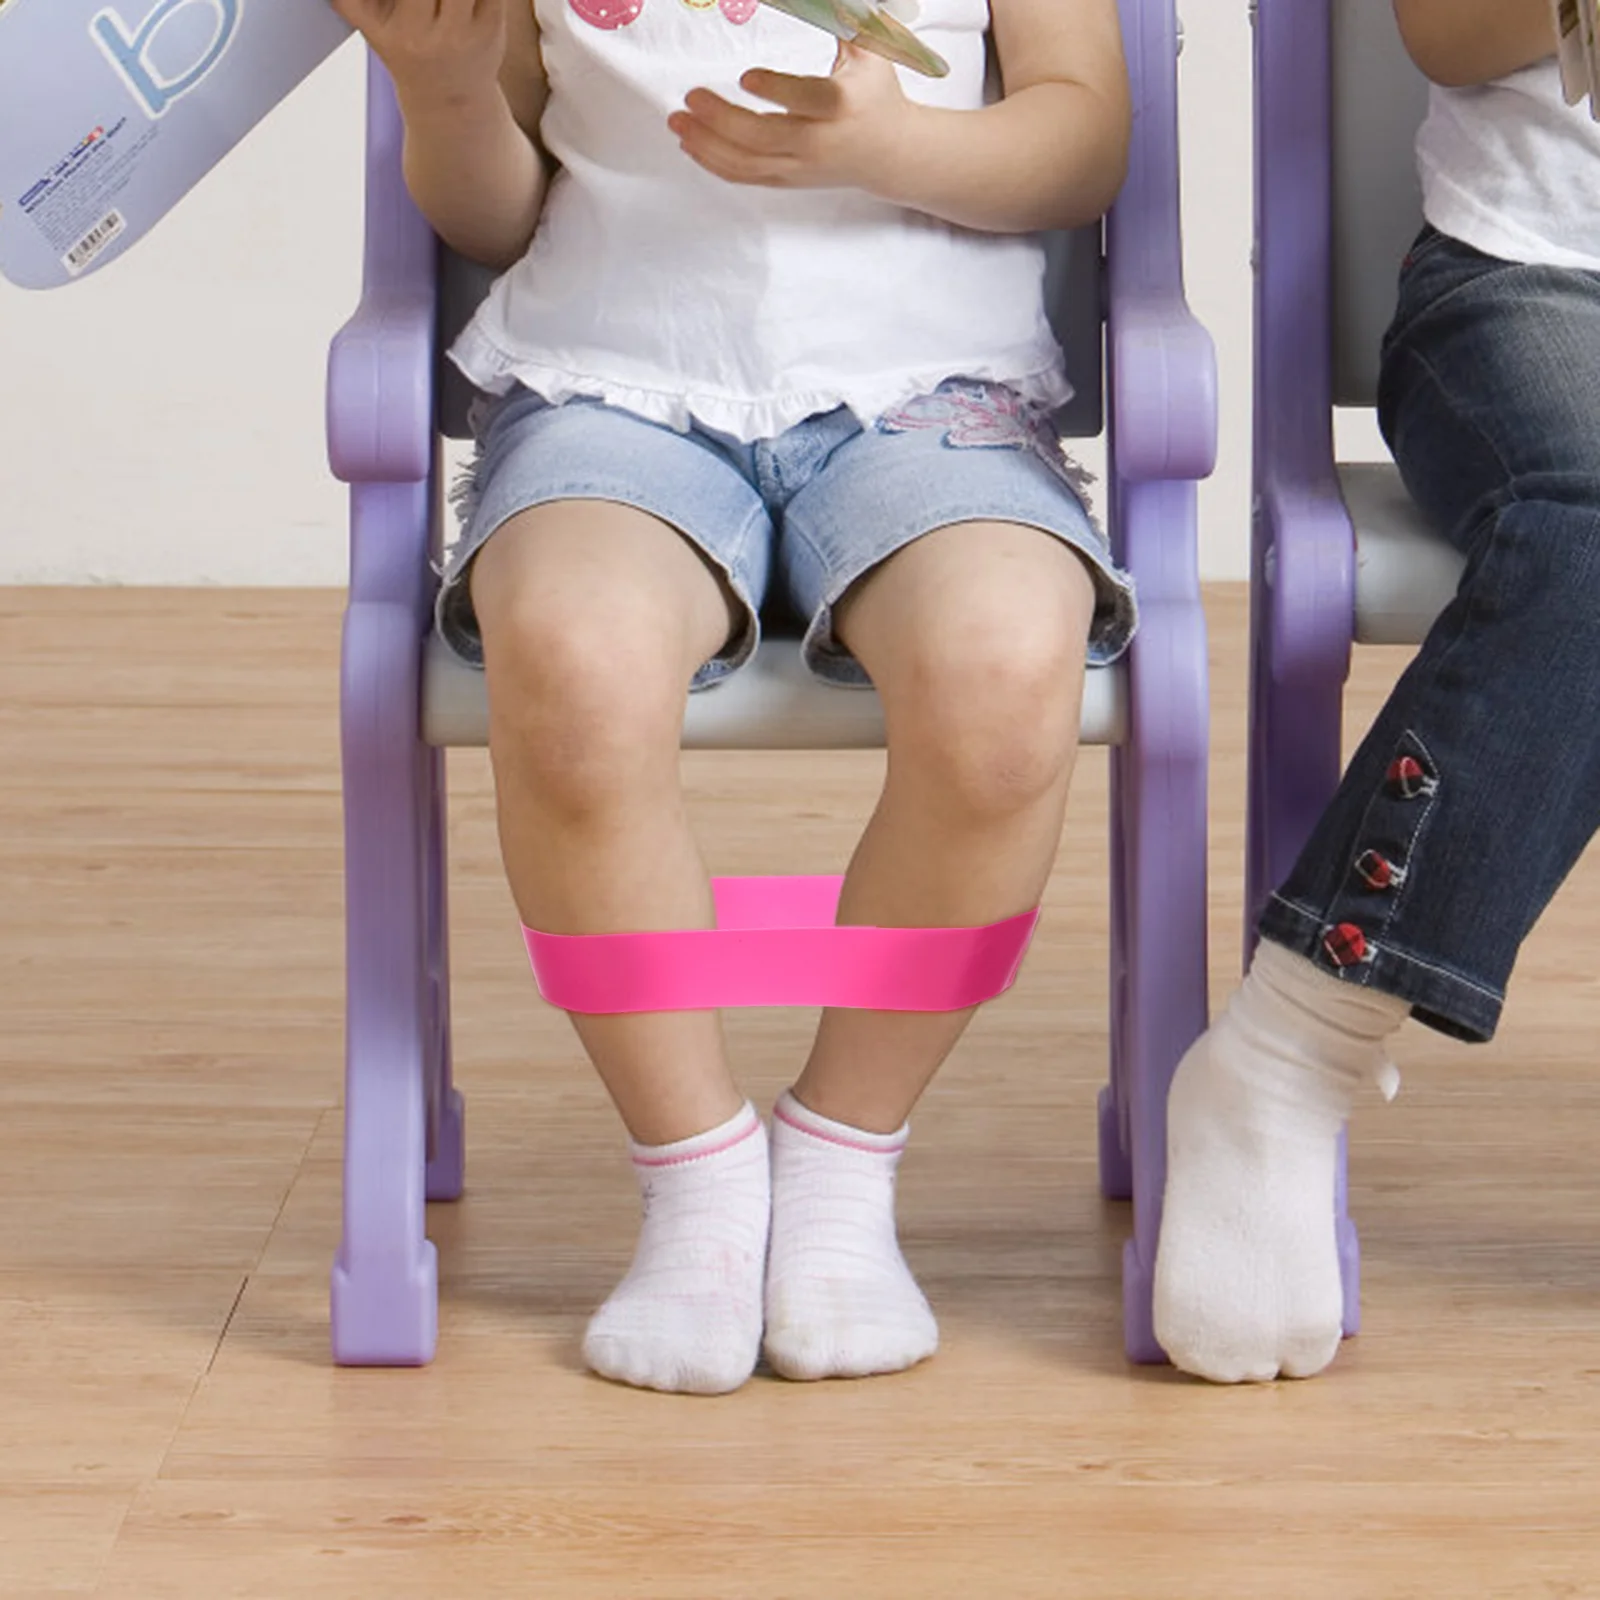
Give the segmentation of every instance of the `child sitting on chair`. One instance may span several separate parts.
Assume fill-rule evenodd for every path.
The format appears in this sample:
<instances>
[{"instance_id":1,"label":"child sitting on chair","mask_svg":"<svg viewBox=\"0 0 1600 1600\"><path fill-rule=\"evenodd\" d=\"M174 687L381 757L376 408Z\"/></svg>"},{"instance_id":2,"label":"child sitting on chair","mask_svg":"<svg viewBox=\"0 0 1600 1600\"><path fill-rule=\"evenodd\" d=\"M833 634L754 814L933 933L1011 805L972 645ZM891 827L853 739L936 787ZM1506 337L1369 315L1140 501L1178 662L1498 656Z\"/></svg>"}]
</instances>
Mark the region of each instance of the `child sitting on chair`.
<instances>
[{"instance_id":1,"label":"child sitting on chair","mask_svg":"<svg viewBox=\"0 0 1600 1600\"><path fill-rule=\"evenodd\" d=\"M761 604L780 590L806 620L805 661L827 683L875 686L886 710L889 776L843 886L840 922L905 927L985 925L1035 907L1056 853L1078 733L1083 667L1121 652L1134 624L1131 589L1073 491L1048 416L1071 392L1043 308L1041 231L1093 222L1110 205L1124 174L1130 114L1115 0L923 0L916 30L952 67L945 79L919 78L750 0L333 0L391 69L406 125L405 174L421 211L458 252L505 271L452 354L480 390L479 453L437 613L444 639L486 670L502 848L518 911L530 929L572 935L711 927L711 889L685 814L677 756L686 695L739 671L756 649ZM732 1078L715 1013L572 1017L630 1135L645 1217L630 1272L589 1324L583 1352L596 1372L641 1387L717 1394L744 1384L762 1348L779 1374L806 1380L903 1370L935 1351L937 1324L896 1242L893 1185L910 1111L971 1015L831 1010L769 1136ZM990 31L1003 93L989 87Z\"/></svg>"},{"instance_id":2,"label":"child sitting on chair","mask_svg":"<svg viewBox=\"0 0 1600 1600\"><path fill-rule=\"evenodd\" d=\"M1563 101L1549 0L1395 0L1409 53L1436 84L1418 146L1428 224L1407 256L1381 366L1379 418L1409 491L1434 526L1468 556L1461 587L1387 701L1290 876L1266 905L1251 969L1223 1015L1180 1063L1169 1105L1169 1169L1155 1287L1155 1333L1177 1366L1219 1382L1315 1374L1330 1362L1340 1342L1342 1297L1334 1218L1337 1140L1358 1089L1382 1067L1387 1039L1409 1014L1446 1034L1480 1042L1493 1034L1519 946L1600 823L1600 124Z\"/></svg>"}]
</instances>

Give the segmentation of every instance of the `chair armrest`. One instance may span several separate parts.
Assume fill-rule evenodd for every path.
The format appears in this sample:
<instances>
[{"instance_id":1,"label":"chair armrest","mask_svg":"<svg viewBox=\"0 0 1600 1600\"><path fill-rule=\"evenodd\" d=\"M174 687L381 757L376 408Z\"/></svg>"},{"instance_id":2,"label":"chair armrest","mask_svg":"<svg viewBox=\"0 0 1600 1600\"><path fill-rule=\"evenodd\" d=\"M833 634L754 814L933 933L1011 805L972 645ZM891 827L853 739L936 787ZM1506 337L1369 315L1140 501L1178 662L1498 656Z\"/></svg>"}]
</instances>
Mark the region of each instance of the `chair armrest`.
<instances>
[{"instance_id":1,"label":"chair armrest","mask_svg":"<svg viewBox=\"0 0 1600 1600\"><path fill-rule=\"evenodd\" d=\"M1261 625L1268 631L1273 677L1278 683L1313 686L1342 681L1347 674L1355 619L1355 547L1352 525L1335 475L1331 472L1294 479L1268 474L1260 489L1255 533L1257 570L1255 582Z\"/></svg>"},{"instance_id":2,"label":"chair armrest","mask_svg":"<svg viewBox=\"0 0 1600 1600\"><path fill-rule=\"evenodd\" d=\"M327 378L327 435L330 466L335 476L346 483L418 483L429 477L433 454L434 307L432 292L388 287L369 290L352 318L337 334L330 349Z\"/></svg>"},{"instance_id":3,"label":"chair armrest","mask_svg":"<svg viewBox=\"0 0 1600 1600\"><path fill-rule=\"evenodd\" d=\"M1208 477L1216 465L1218 416L1216 353L1210 334L1191 313L1181 294L1162 292L1113 296L1108 332L1112 414L1118 474L1128 481L1190 481Z\"/></svg>"},{"instance_id":4,"label":"chair armrest","mask_svg":"<svg viewBox=\"0 0 1600 1600\"><path fill-rule=\"evenodd\" d=\"M329 354L326 417L330 465L335 476L348 483L416 484L428 479L434 455L434 364L437 245L430 227L409 198L403 174L404 127L389 77L375 55L369 58L365 240L362 297L356 313L335 338Z\"/></svg>"},{"instance_id":5,"label":"chair armrest","mask_svg":"<svg viewBox=\"0 0 1600 1600\"><path fill-rule=\"evenodd\" d=\"M1217 382L1215 350L1209 335L1189 310L1184 294L1180 184L1177 58L1180 41L1172 0L1122 0L1120 11L1135 107L1126 178L1107 219L1109 293L1107 331L1114 472L1125 482L1192 482L1214 471L1217 448Z\"/></svg>"}]
</instances>

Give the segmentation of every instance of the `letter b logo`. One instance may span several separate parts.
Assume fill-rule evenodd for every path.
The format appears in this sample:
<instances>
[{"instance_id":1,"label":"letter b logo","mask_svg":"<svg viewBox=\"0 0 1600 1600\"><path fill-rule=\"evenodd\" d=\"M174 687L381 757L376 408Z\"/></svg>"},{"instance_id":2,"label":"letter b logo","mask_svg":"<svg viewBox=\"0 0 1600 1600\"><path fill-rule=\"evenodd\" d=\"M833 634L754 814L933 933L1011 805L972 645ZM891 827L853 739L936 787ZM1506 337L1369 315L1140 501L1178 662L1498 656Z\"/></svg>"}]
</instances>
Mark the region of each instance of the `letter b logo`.
<instances>
[{"instance_id":1,"label":"letter b logo","mask_svg":"<svg viewBox=\"0 0 1600 1600\"><path fill-rule=\"evenodd\" d=\"M160 0L133 31L112 9L101 10L93 19L91 34L148 115L154 119L163 116L173 103L196 87L216 65L236 33L244 0ZM169 71L157 64L158 47L175 19L197 7L210 12L210 38L192 39L193 30L178 26L164 65L174 67L170 55L187 48L188 64Z\"/></svg>"}]
</instances>

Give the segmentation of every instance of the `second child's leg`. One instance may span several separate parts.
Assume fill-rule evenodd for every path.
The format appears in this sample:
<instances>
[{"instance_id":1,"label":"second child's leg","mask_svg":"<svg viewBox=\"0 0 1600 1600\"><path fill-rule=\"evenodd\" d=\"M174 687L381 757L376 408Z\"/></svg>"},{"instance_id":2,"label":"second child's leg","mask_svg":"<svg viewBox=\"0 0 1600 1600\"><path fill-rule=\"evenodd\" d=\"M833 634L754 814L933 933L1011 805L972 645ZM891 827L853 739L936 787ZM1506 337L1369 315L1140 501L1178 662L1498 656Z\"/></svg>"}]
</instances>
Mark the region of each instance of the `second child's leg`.
<instances>
[{"instance_id":1,"label":"second child's leg","mask_svg":"<svg viewBox=\"0 0 1600 1600\"><path fill-rule=\"evenodd\" d=\"M686 694L695 670L724 646L736 619L725 590L703 558L672 528L640 511L606 501L572 501L537 507L509 521L484 548L471 570L472 598L484 644L501 841L512 892L525 925L567 935L711 927L709 882L688 825L679 780L679 745ZM645 1202L645 1221L632 1269L589 1328L585 1356L603 1374L645 1387L718 1393L748 1378L758 1351L769 1195L765 1133L729 1075L715 1013L572 1018L627 1127Z\"/></svg>"},{"instance_id":2,"label":"second child's leg","mask_svg":"<svg viewBox=\"0 0 1600 1600\"><path fill-rule=\"evenodd\" d=\"M1379 404L1386 434L1418 505L1468 556L1462 584L1363 741L1290 877L1265 908L1254 966L1220 1018L1179 1064L1169 1107L1168 1178L1155 1284L1155 1333L1179 1367L1218 1381L1313 1375L1332 1359L1340 1342L1341 1287L1333 1215L1337 1137L1357 1089L1380 1068L1384 1039L1409 1014L1464 1040L1492 1035L1521 942L1600 824L1600 366L1600 274L1506 264L1436 235L1409 264L1384 364Z\"/></svg>"},{"instance_id":3,"label":"second child's leg","mask_svg":"<svg viewBox=\"0 0 1600 1600\"><path fill-rule=\"evenodd\" d=\"M884 703L889 753L884 792L851 864L840 904L840 922L904 927L976 926L1036 907L1055 857L1077 744L1085 655L1097 594L1087 566L1069 546L1021 525L968 523L930 533L893 556L853 588L835 615L835 633L868 672ZM767 1291L766 1355L778 1371L795 1379L861 1375L905 1368L931 1354L938 1343L935 1320L899 1251L894 1222L894 1177L910 1111L973 1013L895 1013L827 1011L804 1073L775 1111L773 1240Z\"/></svg>"}]
</instances>

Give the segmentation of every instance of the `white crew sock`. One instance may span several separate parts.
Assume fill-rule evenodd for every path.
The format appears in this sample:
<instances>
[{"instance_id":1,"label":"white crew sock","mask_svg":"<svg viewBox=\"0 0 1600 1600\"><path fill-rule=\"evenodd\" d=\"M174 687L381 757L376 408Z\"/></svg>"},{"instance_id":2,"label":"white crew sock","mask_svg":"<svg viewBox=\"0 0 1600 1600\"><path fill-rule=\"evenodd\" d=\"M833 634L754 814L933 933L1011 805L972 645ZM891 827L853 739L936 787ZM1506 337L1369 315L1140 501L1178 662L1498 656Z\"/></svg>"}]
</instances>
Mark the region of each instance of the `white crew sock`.
<instances>
[{"instance_id":1,"label":"white crew sock","mask_svg":"<svg viewBox=\"0 0 1600 1600\"><path fill-rule=\"evenodd\" d=\"M908 1136L906 1127L889 1136L861 1131L811 1112L786 1091L775 1107L773 1121L773 1225L766 1284L766 1356L775 1371L793 1380L859 1376L903 1370L933 1355L939 1334L933 1313L902 1257L895 1229L895 1175Z\"/></svg>"},{"instance_id":2,"label":"white crew sock","mask_svg":"<svg viewBox=\"0 0 1600 1600\"><path fill-rule=\"evenodd\" d=\"M1190 1048L1177 1069L1168 1106L1168 1170L1155 1277L1155 1334L1175 1366L1220 1383L1311 1376L1330 1363L1341 1341L1343 1300L1335 1221L1337 1140L1361 1083L1376 1079L1392 1094L1393 1069L1382 1046L1410 1011L1403 1000L1333 978L1305 958L1265 941L1221 1018Z\"/></svg>"},{"instance_id":3,"label":"white crew sock","mask_svg":"<svg viewBox=\"0 0 1600 1600\"><path fill-rule=\"evenodd\" d=\"M748 1102L727 1124L663 1147L629 1145L643 1200L643 1220L633 1263L619 1286L591 1320L582 1349L589 1367L604 1376L639 1387L702 1394L726 1393L739 1387L752 1375L760 1347L762 1286L770 1213L768 1141L760 1119Z\"/></svg>"}]
</instances>

